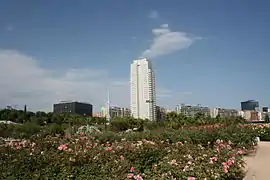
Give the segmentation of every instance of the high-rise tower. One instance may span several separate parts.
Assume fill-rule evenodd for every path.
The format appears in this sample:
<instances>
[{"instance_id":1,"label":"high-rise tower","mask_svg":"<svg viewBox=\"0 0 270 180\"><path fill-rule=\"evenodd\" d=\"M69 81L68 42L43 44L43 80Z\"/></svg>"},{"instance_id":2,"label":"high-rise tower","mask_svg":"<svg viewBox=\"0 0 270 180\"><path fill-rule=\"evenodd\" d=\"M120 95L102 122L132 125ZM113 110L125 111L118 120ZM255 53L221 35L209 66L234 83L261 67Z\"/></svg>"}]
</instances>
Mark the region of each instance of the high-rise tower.
<instances>
[{"instance_id":1,"label":"high-rise tower","mask_svg":"<svg viewBox=\"0 0 270 180\"><path fill-rule=\"evenodd\" d=\"M151 62L147 59L143 58L138 60L134 60L132 64L131 65L130 79L131 101L130 103L131 113L134 118L148 119L152 121L156 120L156 101L155 80L155 76L154 71L153 71Z\"/></svg>"}]
</instances>

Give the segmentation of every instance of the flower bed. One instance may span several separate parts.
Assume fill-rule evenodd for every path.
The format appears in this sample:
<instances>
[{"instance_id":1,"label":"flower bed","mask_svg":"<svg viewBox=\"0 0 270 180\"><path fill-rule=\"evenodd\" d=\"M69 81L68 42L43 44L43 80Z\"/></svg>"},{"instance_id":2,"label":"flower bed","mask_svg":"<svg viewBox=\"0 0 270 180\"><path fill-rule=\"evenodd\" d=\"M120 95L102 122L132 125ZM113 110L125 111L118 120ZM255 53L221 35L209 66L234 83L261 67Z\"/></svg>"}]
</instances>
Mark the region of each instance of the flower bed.
<instances>
[{"instance_id":1,"label":"flower bed","mask_svg":"<svg viewBox=\"0 0 270 180\"><path fill-rule=\"evenodd\" d=\"M253 128L247 127L243 128L239 126L225 126L227 127L213 128L202 128L194 129L196 128L167 129L157 129L149 131L143 132L132 132L124 133L105 132L94 137L94 139L98 140L104 143L108 141L111 142L118 141L124 138L130 141L138 141L142 139L152 140L157 141L167 141L171 143L174 143L179 141L184 142L186 141L193 144L201 144L205 146L210 142L211 146L217 139L222 139L228 141L232 141L233 147L240 147L253 148L255 141L255 137L257 136L257 132L252 129Z\"/></svg>"},{"instance_id":2,"label":"flower bed","mask_svg":"<svg viewBox=\"0 0 270 180\"><path fill-rule=\"evenodd\" d=\"M260 140L265 141L270 141L270 124L242 124L241 127L245 128L249 128L253 130L255 133L260 139Z\"/></svg>"},{"instance_id":3,"label":"flower bed","mask_svg":"<svg viewBox=\"0 0 270 180\"><path fill-rule=\"evenodd\" d=\"M259 134L263 135L268 134L261 130L269 127L242 125L228 125L224 126L212 125L211 126L183 128L178 129L166 128L155 128L143 131L131 130L123 132L98 131L95 127L79 128L77 133L69 137L61 136L49 136L45 137L41 134L37 134L28 140L22 140L12 141L0 147L0 170L2 179L95 179L99 180L130 179L135 179L139 180L144 179L154 180L167 179L222 179L227 180L242 179L244 172L242 154L245 154L255 146L255 137Z\"/></svg>"},{"instance_id":4,"label":"flower bed","mask_svg":"<svg viewBox=\"0 0 270 180\"><path fill-rule=\"evenodd\" d=\"M233 144L218 139L213 146L205 146L188 143L180 142L171 143L167 141L151 141L143 139L139 141L128 141L124 139L120 141L111 143L100 143L89 138L81 133L81 135L69 138L54 137L50 137L40 140L23 140L20 142L12 142L1 148L1 177L5 179L11 178L18 179L101 179L135 179L139 180L146 179L152 180L169 179L186 179L190 180L195 179L240 179L244 176L242 154L244 149L233 149Z\"/></svg>"}]
</instances>

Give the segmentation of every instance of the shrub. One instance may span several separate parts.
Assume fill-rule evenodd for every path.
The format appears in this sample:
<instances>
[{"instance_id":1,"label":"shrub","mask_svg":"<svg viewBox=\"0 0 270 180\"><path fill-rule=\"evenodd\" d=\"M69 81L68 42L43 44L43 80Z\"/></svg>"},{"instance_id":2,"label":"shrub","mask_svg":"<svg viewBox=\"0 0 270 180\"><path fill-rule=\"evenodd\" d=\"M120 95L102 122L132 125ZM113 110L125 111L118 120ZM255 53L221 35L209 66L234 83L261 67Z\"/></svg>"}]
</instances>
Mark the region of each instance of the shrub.
<instances>
[{"instance_id":1,"label":"shrub","mask_svg":"<svg viewBox=\"0 0 270 180\"><path fill-rule=\"evenodd\" d=\"M97 127L93 126L92 126L86 125L88 126L83 126L79 127L77 133L80 134L82 133L87 135L88 136L93 137L91 136L100 135L101 133L101 132Z\"/></svg>"},{"instance_id":2,"label":"shrub","mask_svg":"<svg viewBox=\"0 0 270 180\"><path fill-rule=\"evenodd\" d=\"M0 124L0 137L5 137L20 138L28 138L35 134L39 133L41 129L41 126L38 125L30 122L26 122L28 123L20 124Z\"/></svg>"},{"instance_id":3,"label":"shrub","mask_svg":"<svg viewBox=\"0 0 270 180\"><path fill-rule=\"evenodd\" d=\"M133 129L135 128L139 130L140 131L142 131L143 130L144 120L131 118L129 117L125 118L113 118L111 122L110 123L110 130L117 132L125 131L129 129Z\"/></svg>"},{"instance_id":4,"label":"shrub","mask_svg":"<svg viewBox=\"0 0 270 180\"><path fill-rule=\"evenodd\" d=\"M79 137L73 137L64 139L59 137L47 137L41 140L40 139L26 140L19 142L14 142L0 148L0 171L3 179L83 179L114 179L125 180L128 176L134 179L140 177L147 180L172 179L186 179L193 176L197 179L211 178L228 180L235 179L241 179L244 174L242 166L243 164L241 153L238 149L232 149L232 146L225 141L219 140L215 143L213 148L181 142L173 143L162 141L152 141L144 140L133 142L124 140L112 143L102 143L89 139L84 135Z\"/></svg>"},{"instance_id":5,"label":"shrub","mask_svg":"<svg viewBox=\"0 0 270 180\"><path fill-rule=\"evenodd\" d=\"M43 127L41 131L42 136L46 136L51 135L51 136L60 135L64 135L65 133L66 126L64 124L60 125L60 124L59 124L54 123L50 124L46 126Z\"/></svg>"},{"instance_id":6,"label":"shrub","mask_svg":"<svg viewBox=\"0 0 270 180\"><path fill-rule=\"evenodd\" d=\"M259 138L260 136L260 140L265 141L270 141L270 126L268 125L259 125L261 124L257 125L255 127L255 125L247 127L245 128L251 128L254 132L255 133L256 133Z\"/></svg>"}]
</instances>

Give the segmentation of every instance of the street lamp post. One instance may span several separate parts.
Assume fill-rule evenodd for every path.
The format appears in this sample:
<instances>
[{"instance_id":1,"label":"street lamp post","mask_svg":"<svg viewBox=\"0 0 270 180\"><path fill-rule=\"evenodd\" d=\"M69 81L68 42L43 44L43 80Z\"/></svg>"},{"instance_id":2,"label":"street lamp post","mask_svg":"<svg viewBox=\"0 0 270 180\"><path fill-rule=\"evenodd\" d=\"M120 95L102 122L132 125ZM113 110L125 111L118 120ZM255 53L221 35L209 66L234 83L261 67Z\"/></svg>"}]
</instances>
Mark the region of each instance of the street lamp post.
<instances>
[{"instance_id":1,"label":"street lamp post","mask_svg":"<svg viewBox=\"0 0 270 180\"><path fill-rule=\"evenodd\" d=\"M107 96L108 94L107 99L108 97L107 102L107 119L109 123L111 121L110 112L110 96L109 91L108 89L108 93Z\"/></svg>"}]
</instances>

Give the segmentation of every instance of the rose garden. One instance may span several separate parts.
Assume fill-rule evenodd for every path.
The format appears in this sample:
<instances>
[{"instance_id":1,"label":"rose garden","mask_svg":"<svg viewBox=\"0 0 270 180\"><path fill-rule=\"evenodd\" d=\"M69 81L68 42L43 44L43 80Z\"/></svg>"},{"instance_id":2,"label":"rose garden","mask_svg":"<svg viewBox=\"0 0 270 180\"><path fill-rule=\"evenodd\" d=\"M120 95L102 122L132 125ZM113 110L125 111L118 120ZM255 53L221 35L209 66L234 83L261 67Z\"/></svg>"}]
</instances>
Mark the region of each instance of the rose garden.
<instances>
[{"instance_id":1,"label":"rose garden","mask_svg":"<svg viewBox=\"0 0 270 180\"><path fill-rule=\"evenodd\" d=\"M125 179L148 180L169 180L173 179L202 180L214 179L221 180L241 180L245 175L245 165L243 157L252 152L256 145L256 137L266 140L270 140L270 129L268 124L251 124L238 117L224 118L210 118L200 114L192 118L170 113L162 122L152 122L129 118L115 118L108 124L104 118L92 118L73 115L61 115L41 112L33 113L26 113L13 110L1 110L0 115L1 119L7 119L19 124L0 124L0 135L1 139L0 150L0 167L1 179L73 179L120 180Z\"/></svg>"}]
</instances>

